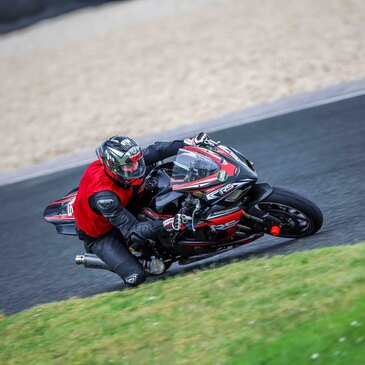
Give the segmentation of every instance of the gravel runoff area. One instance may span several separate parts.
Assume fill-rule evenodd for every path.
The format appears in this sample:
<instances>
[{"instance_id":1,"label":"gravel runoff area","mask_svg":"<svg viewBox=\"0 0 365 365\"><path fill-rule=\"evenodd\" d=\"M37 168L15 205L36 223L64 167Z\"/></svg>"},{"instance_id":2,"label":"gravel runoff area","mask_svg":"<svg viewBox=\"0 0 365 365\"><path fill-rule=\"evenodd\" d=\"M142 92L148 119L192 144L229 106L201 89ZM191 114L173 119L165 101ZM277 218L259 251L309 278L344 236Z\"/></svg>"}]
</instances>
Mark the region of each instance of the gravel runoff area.
<instances>
[{"instance_id":1,"label":"gravel runoff area","mask_svg":"<svg viewBox=\"0 0 365 365\"><path fill-rule=\"evenodd\" d=\"M100 7L86 9L59 17L0 37L0 129L2 142L0 146L0 173L4 173L67 153L95 148L103 139L114 134L123 134L137 137L145 134L173 129L304 91L314 90L365 76L365 2L361 0L308 0L304 1L274 0L133 0L106 4Z\"/></svg>"}]
</instances>

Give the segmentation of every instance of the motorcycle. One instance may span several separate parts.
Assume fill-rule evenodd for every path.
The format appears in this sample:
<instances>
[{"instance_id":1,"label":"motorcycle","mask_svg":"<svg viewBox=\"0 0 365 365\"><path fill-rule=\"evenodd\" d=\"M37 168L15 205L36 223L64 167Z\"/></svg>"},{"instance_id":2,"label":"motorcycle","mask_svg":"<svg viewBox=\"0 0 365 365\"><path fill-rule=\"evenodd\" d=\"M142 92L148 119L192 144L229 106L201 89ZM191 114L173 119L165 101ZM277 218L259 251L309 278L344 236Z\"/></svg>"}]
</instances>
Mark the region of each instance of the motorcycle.
<instances>
[{"instance_id":1,"label":"motorcycle","mask_svg":"<svg viewBox=\"0 0 365 365\"><path fill-rule=\"evenodd\" d=\"M204 146L186 146L178 151L177 155L160 163L149 172L138 192L139 219L163 220L175 217L179 212L181 217L187 217L180 229L161 232L155 241L150 240L144 247L137 247L132 243L128 248L139 260L150 260L154 266L153 274L162 274L175 262L184 265L211 257L252 242L266 234L279 237L298 238L314 234L322 227L323 217L321 210L310 200L292 191L261 182L257 182L258 177L253 163L237 150L210 139ZM73 207L77 194L77 188L69 192L64 197L49 204L44 211L44 219L53 224L59 234L70 235L77 235ZM104 262L91 252L76 256L75 263L88 268L104 269L112 271Z\"/></svg>"}]
</instances>

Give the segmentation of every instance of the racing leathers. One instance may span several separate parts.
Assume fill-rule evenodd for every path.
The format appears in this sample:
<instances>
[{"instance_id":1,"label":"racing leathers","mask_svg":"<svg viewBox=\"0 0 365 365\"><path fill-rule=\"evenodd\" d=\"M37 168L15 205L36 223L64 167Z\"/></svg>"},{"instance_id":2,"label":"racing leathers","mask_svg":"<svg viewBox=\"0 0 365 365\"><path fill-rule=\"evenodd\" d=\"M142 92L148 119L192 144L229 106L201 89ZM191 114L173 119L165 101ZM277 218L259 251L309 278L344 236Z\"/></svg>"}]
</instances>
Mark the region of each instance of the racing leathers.
<instances>
[{"instance_id":1,"label":"racing leathers","mask_svg":"<svg viewBox=\"0 0 365 365\"><path fill-rule=\"evenodd\" d=\"M128 185L115 181L106 174L100 161L94 161L86 170L80 182L77 196L74 206L77 227L80 239L84 241L86 250L95 254L109 266L129 286L135 286L145 281L145 272L141 264L129 250L127 244L132 243L143 244L148 239L154 239L163 228L163 221L139 221L132 213L134 205L134 199L140 184ZM157 142L143 150L143 157L148 168L153 164L176 154L184 145L184 141L174 141L172 142Z\"/></svg>"}]
</instances>

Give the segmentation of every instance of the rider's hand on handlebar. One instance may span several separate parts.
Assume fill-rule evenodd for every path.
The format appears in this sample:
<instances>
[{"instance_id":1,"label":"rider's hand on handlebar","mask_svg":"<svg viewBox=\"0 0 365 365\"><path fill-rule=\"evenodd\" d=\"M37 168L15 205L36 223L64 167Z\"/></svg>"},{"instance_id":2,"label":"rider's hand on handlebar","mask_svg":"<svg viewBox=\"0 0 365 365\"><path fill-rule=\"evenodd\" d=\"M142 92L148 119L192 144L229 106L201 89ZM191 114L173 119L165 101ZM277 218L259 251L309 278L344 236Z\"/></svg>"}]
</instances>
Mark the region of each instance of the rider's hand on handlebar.
<instances>
[{"instance_id":1,"label":"rider's hand on handlebar","mask_svg":"<svg viewBox=\"0 0 365 365\"><path fill-rule=\"evenodd\" d=\"M210 139L210 138L206 133L202 132L199 133L199 134L192 138L184 140L184 143L189 146L208 146L206 145L214 146L218 144L218 143Z\"/></svg>"},{"instance_id":2,"label":"rider's hand on handlebar","mask_svg":"<svg viewBox=\"0 0 365 365\"><path fill-rule=\"evenodd\" d=\"M163 223L165 229L170 232L175 231L181 231L185 229L187 224L193 220L190 216L184 214L178 213L173 217L165 220Z\"/></svg>"}]
</instances>

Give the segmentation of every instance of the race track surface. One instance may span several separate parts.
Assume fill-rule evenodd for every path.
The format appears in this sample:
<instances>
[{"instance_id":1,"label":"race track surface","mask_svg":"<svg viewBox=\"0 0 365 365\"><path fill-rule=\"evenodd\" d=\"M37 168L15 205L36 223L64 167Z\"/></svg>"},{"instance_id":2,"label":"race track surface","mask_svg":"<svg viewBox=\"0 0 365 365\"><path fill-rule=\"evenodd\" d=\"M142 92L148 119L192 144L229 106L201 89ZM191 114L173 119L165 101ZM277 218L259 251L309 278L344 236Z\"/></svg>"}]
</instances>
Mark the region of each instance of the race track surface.
<instances>
[{"instance_id":1,"label":"race track surface","mask_svg":"<svg viewBox=\"0 0 365 365\"><path fill-rule=\"evenodd\" d=\"M365 125L365 95L342 101L212 133L211 137L242 151L255 165L259 175L259 180L300 192L318 204L324 213L324 224L318 235L296 240L267 237L218 258L219 262L228 262L234 257L245 259L252 255L284 253L333 245L356 243L365 238L365 216L363 204L365 193L365 155L364 147ZM123 285L115 274L105 271L85 269L74 264L74 256L84 252L81 242L77 238L58 235L52 225L43 221L42 214L45 206L76 186L85 167L82 167L6 186L0 187L1 204L0 221L0 310L8 314L20 311L40 303L60 300L74 296L84 296L121 289ZM172 275L199 267L200 263L183 268L174 265L169 271Z\"/></svg>"},{"instance_id":2,"label":"race track surface","mask_svg":"<svg viewBox=\"0 0 365 365\"><path fill-rule=\"evenodd\" d=\"M19 0L15 1L11 0L2 0L0 3L0 33L6 33L26 27L45 19L51 18L73 11L81 9L85 7L93 6L97 6L113 0L55 0L51 1L35 0Z\"/></svg>"}]
</instances>

